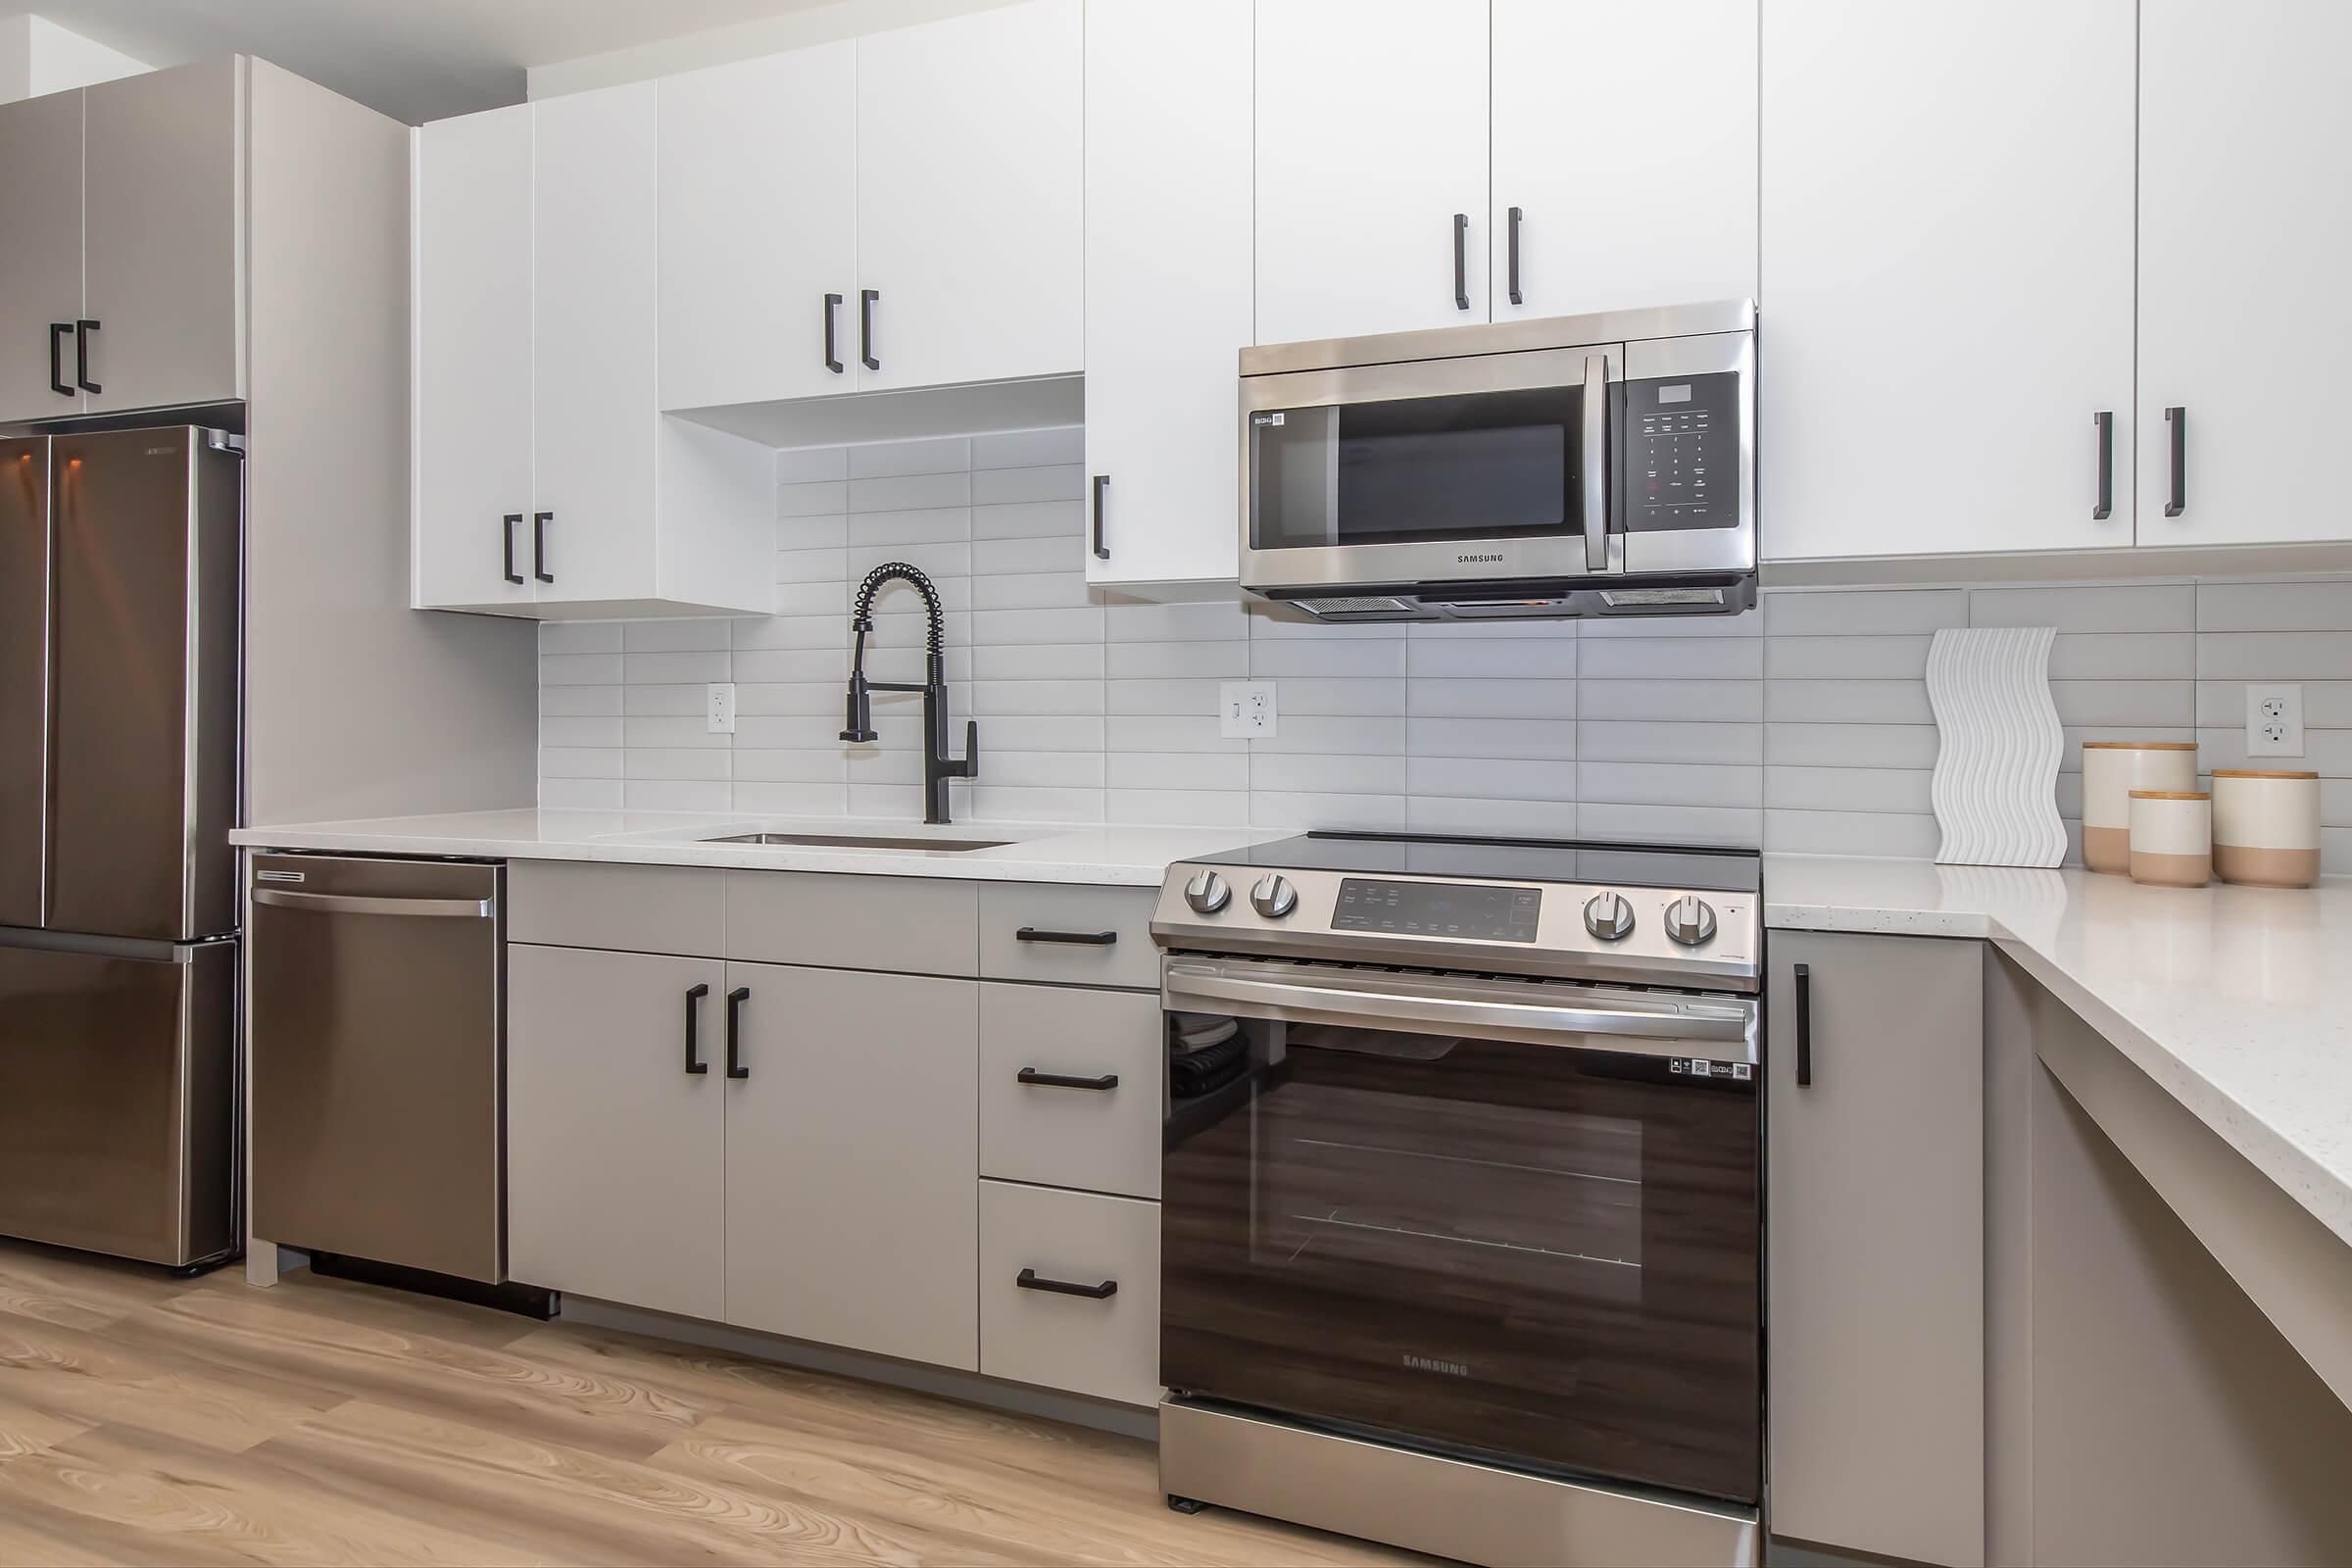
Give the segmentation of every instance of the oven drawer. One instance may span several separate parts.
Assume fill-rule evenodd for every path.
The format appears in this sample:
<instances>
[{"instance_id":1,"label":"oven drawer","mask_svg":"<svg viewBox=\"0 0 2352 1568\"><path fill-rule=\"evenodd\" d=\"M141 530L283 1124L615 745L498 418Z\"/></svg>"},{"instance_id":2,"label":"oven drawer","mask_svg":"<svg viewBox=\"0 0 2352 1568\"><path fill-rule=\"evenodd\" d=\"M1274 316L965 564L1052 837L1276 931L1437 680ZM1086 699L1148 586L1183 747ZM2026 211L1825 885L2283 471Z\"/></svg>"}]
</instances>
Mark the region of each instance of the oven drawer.
<instances>
[{"instance_id":1,"label":"oven drawer","mask_svg":"<svg viewBox=\"0 0 2352 1568\"><path fill-rule=\"evenodd\" d=\"M980 971L983 977L1154 990L1159 985L1158 956L1149 927L1158 897L1158 889L1043 884L982 883L980 895Z\"/></svg>"},{"instance_id":2,"label":"oven drawer","mask_svg":"<svg viewBox=\"0 0 2352 1568\"><path fill-rule=\"evenodd\" d=\"M1158 1375L1160 1208L1154 1203L1122 1198L1049 1190L985 1180L980 1184L980 1370L988 1375L1138 1405L1155 1405L1162 1393Z\"/></svg>"},{"instance_id":3,"label":"oven drawer","mask_svg":"<svg viewBox=\"0 0 2352 1568\"><path fill-rule=\"evenodd\" d=\"M985 1176L1156 1199L1159 1195L1164 1080L1162 1016L1157 998L1148 994L985 983L980 992L980 1171Z\"/></svg>"}]
</instances>

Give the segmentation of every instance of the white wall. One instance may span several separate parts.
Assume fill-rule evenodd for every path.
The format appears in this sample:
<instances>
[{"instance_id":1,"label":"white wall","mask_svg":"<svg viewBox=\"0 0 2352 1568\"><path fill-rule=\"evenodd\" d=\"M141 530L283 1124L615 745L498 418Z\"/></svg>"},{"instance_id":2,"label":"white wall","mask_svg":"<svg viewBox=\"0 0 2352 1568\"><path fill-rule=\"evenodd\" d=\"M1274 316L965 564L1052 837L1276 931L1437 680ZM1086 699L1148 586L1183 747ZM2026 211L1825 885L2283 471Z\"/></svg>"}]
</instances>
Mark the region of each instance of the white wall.
<instances>
[{"instance_id":1,"label":"white wall","mask_svg":"<svg viewBox=\"0 0 2352 1568\"><path fill-rule=\"evenodd\" d=\"M153 69L146 63L86 38L37 15L24 14L0 18L0 103L66 90L144 73Z\"/></svg>"},{"instance_id":2,"label":"white wall","mask_svg":"<svg viewBox=\"0 0 2352 1568\"><path fill-rule=\"evenodd\" d=\"M1791 851L1932 855L1937 845L1929 793L1936 740L1923 673L1933 631L1944 626L2056 625L2051 688L2069 738L2056 797L2070 827L2081 815L2080 741L2127 737L2198 741L2202 768L2242 766L2245 683L2306 682L2307 756L2278 764L2321 771L2327 867L2352 873L2352 580L2199 581L1767 590L1761 609L1736 618L1327 627L1238 603L1156 605L1090 593L1083 578L1082 431L1069 429L781 454L776 615L760 619L552 623L541 633L541 804L919 819L918 700L877 694L878 746L840 744L852 589L870 567L900 558L930 573L942 595L956 744L966 716L981 723L981 777L955 787L956 815L980 820L1356 826L1735 842ZM916 596L894 584L879 597L870 676L920 679ZM1222 740L1213 713L1219 679L1275 680L1281 728L1271 740ZM701 682L738 683L738 733L707 733Z\"/></svg>"},{"instance_id":3,"label":"white wall","mask_svg":"<svg viewBox=\"0 0 2352 1568\"><path fill-rule=\"evenodd\" d=\"M1009 4L1014 0L842 0L838 3L789 11L772 18L699 32L575 60L531 67L527 73L527 96L534 100L717 65Z\"/></svg>"}]
</instances>

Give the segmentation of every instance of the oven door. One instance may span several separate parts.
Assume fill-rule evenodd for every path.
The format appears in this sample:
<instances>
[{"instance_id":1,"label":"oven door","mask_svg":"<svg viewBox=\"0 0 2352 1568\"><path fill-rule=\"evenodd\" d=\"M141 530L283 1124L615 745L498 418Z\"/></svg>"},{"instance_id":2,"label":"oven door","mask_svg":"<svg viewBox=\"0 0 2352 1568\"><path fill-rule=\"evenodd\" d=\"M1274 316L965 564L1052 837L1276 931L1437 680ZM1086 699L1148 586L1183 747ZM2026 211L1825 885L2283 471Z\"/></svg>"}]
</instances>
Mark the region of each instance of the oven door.
<instances>
[{"instance_id":1,"label":"oven door","mask_svg":"<svg viewBox=\"0 0 2352 1568\"><path fill-rule=\"evenodd\" d=\"M1576 578L1622 568L1622 540L1611 559L1611 392L1624 376L1626 347L1612 344L1252 376L1243 381L1241 582L1257 591L1341 586L1390 587L1524 578Z\"/></svg>"},{"instance_id":2,"label":"oven door","mask_svg":"<svg viewBox=\"0 0 2352 1568\"><path fill-rule=\"evenodd\" d=\"M1162 963L1173 1049L1163 1185L1161 1380L1174 1391L1272 1410L1333 1427L1557 1472L1629 1481L1752 1503L1760 1497L1759 1078L1756 1006L1748 999L1173 955ZM1229 1057L1203 1072L1188 1057Z\"/></svg>"}]
</instances>

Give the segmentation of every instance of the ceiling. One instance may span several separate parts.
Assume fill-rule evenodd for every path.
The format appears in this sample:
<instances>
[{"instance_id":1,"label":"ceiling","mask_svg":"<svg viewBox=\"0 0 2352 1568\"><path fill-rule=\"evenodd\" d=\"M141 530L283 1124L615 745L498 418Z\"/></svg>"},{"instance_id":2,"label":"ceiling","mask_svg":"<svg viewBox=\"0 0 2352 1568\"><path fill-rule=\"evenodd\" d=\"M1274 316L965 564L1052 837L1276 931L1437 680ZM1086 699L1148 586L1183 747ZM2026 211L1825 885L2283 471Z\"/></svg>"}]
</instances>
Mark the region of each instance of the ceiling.
<instances>
[{"instance_id":1,"label":"ceiling","mask_svg":"<svg viewBox=\"0 0 2352 1568\"><path fill-rule=\"evenodd\" d=\"M74 31L159 67L230 52L250 52L410 123L523 101L526 69L808 9L826 0L32 0L24 7Z\"/></svg>"}]
</instances>

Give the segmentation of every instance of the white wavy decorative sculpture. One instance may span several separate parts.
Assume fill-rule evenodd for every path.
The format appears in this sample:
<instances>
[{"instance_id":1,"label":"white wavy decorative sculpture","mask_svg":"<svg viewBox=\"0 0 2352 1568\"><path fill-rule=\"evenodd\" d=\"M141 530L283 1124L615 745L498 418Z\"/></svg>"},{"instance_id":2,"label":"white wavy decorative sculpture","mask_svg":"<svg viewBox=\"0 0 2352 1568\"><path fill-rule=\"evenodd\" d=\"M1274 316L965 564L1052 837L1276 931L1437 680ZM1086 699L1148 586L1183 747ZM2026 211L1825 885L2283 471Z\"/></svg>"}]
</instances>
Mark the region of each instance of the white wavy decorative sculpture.
<instances>
[{"instance_id":1,"label":"white wavy decorative sculpture","mask_svg":"<svg viewBox=\"0 0 2352 1568\"><path fill-rule=\"evenodd\" d=\"M1940 740L1932 782L1932 802L1941 834L1938 863L2053 867L2063 862L2067 840L2055 800L2055 785L2064 742L2047 678L2055 627L1938 630L1932 645L1925 678Z\"/></svg>"}]
</instances>

